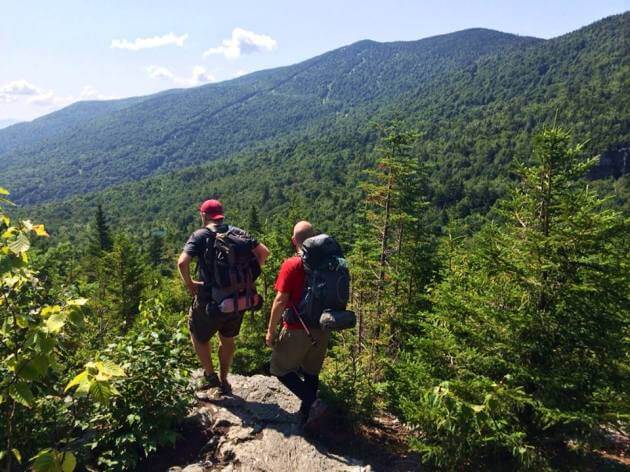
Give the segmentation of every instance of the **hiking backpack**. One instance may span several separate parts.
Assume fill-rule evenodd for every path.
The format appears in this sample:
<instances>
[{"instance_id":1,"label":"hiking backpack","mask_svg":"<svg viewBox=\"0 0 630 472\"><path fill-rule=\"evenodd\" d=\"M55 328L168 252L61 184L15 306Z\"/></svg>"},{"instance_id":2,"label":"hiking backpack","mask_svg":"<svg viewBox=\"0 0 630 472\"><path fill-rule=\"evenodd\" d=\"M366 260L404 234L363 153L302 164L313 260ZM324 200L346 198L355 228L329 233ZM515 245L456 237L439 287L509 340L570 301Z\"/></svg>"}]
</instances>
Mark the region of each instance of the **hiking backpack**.
<instances>
[{"instance_id":1,"label":"hiking backpack","mask_svg":"<svg viewBox=\"0 0 630 472\"><path fill-rule=\"evenodd\" d=\"M307 327L312 327L338 330L353 327L356 321L353 313L345 310L349 299L350 276L346 260L343 257L343 253L337 242L330 235L322 234L305 240L302 247L302 259L306 277L304 290L298 306L294 307L295 315L300 318Z\"/></svg>"},{"instance_id":2,"label":"hiking backpack","mask_svg":"<svg viewBox=\"0 0 630 472\"><path fill-rule=\"evenodd\" d=\"M204 257L205 262L211 281L212 299L218 304L231 297L234 301L230 304L235 312L244 306L242 298L245 297L245 309L250 309L256 306L260 298L256 292L255 281L261 272L257 259L252 252L251 239L237 232L231 226L224 232L216 232L208 229L209 233L206 242Z\"/></svg>"}]
</instances>

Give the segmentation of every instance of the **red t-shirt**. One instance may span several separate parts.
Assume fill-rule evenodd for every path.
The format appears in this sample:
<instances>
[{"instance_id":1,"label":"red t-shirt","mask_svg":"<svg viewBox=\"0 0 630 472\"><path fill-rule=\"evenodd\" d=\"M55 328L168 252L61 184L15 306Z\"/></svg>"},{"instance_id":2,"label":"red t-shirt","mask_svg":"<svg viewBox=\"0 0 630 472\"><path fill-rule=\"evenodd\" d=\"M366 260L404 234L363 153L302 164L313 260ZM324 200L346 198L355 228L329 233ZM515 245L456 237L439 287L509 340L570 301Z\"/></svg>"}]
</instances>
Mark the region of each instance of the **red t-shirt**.
<instances>
[{"instance_id":1,"label":"red t-shirt","mask_svg":"<svg viewBox=\"0 0 630 472\"><path fill-rule=\"evenodd\" d=\"M285 260L281 266L275 285L276 292L290 293L290 302L297 306L302 296L306 276L301 257L295 256ZM303 329L301 323L287 323L283 321L283 327L290 329Z\"/></svg>"}]
</instances>

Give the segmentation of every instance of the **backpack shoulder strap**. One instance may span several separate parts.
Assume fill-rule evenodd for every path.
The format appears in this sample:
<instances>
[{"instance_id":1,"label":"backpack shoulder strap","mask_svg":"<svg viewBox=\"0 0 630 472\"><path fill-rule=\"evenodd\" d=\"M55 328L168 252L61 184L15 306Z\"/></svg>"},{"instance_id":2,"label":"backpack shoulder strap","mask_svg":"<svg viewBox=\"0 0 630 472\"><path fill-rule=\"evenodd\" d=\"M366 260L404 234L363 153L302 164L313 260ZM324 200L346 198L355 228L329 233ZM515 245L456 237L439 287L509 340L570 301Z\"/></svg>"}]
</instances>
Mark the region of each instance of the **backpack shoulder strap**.
<instances>
[{"instance_id":1,"label":"backpack shoulder strap","mask_svg":"<svg viewBox=\"0 0 630 472\"><path fill-rule=\"evenodd\" d=\"M207 234L206 241L210 241L210 240L214 241L215 238L217 233L209 228L207 227L203 228L206 230Z\"/></svg>"},{"instance_id":2,"label":"backpack shoulder strap","mask_svg":"<svg viewBox=\"0 0 630 472\"><path fill-rule=\"evenodd\" d=\"M204 253L204 257L206 264L209 264L213 261L208 261L207 258L208 253L211 252L214 257L213 244L214 246L214 241L216 237L216 232L212 231L209 227L205 227L207 234L205 241Z\"/></svg>"}]
</instances>

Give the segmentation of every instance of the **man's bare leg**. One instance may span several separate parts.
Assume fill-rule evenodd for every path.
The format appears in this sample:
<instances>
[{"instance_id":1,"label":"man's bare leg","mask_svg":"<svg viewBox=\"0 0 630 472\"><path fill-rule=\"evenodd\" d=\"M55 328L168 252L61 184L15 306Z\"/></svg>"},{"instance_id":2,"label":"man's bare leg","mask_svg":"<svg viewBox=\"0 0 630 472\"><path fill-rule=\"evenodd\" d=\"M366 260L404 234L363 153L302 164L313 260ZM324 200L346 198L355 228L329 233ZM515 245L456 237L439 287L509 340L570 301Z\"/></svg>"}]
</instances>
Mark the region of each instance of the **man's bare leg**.
<instances>
[{"instance_id":1,"label":"man's bare leg","mask_svg":"<svg viewBox=\"0 0 630 472\"><path fill-rule=\"evenodd\" d=\"M210 340L205 343L201 343L197 341L193 335L191 335L191 339L193 344L194 349L201 363L203 368L206 375L212 374L214 371L211 355L211 347Z\"/></svg>"},{"instance_id":2,"label":"man's bare leg","mask_svg":"<svg viewBox=\"0 0 630 472\"><path fill-rule=\"evenodd\" d=\"M224 337L219 334L220 344L218 352L219 353L220 371L220 377L221 383L225 385L229 385L227 378L234 354L235 350L235 337Z\"/></svg>"}]
</instances>

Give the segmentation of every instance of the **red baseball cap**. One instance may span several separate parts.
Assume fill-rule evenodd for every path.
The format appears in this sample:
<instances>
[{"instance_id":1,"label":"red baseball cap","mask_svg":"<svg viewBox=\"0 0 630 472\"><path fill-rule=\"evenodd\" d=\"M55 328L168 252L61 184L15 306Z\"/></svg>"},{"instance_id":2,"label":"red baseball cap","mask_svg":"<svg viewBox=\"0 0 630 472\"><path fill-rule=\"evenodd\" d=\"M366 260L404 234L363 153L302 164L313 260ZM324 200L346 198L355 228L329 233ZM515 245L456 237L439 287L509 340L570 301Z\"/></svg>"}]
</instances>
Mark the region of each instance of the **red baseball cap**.
<instances>
[{"instance_id":1,"label":"red baseball cap","mask_svg":"<svg viewBox=\"0 0 630 472\"><path fill-rule=\"evenodd\" d=\"M224 214L223 207L220 201L212 199L204 201L200 206L199 210L204 213L208 215L212 219L224 219Z\"/></svg>"}]
</instances>

